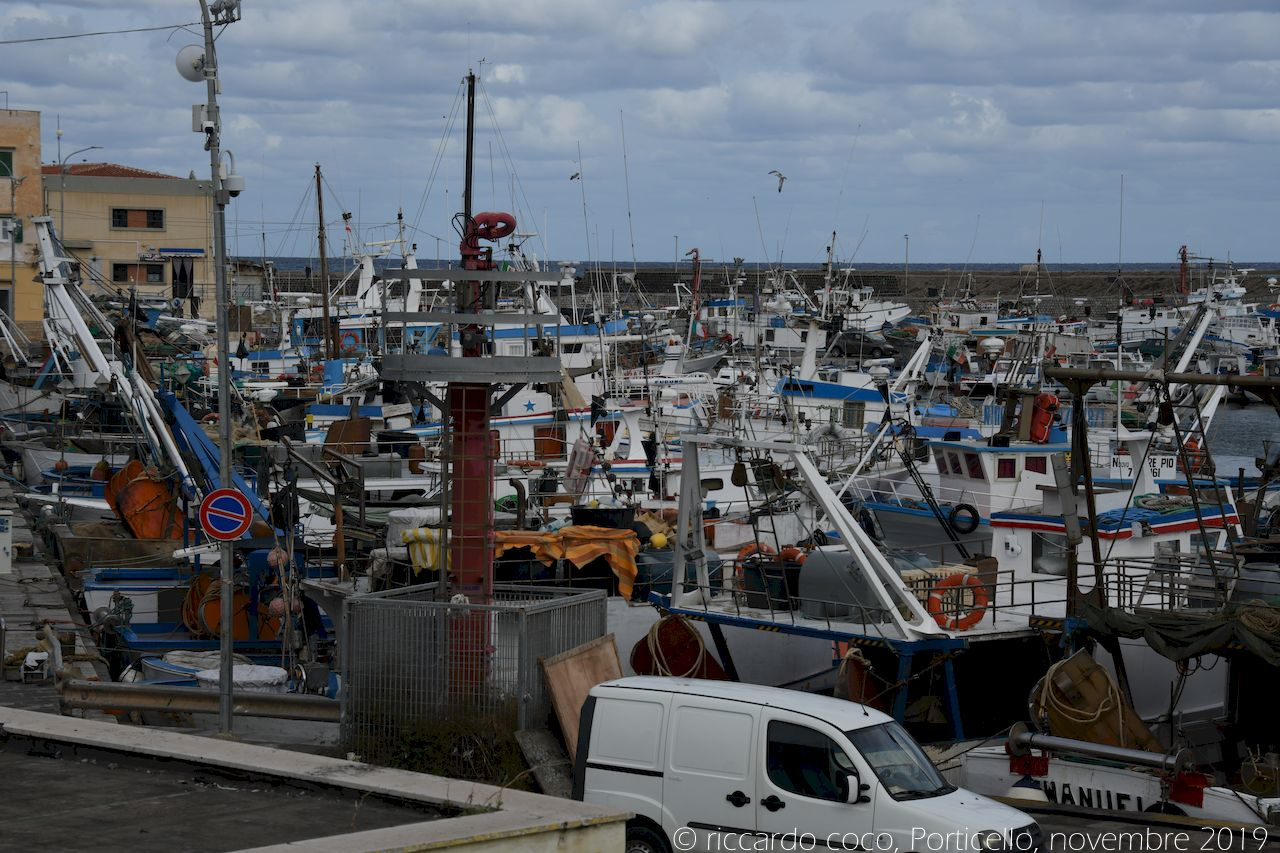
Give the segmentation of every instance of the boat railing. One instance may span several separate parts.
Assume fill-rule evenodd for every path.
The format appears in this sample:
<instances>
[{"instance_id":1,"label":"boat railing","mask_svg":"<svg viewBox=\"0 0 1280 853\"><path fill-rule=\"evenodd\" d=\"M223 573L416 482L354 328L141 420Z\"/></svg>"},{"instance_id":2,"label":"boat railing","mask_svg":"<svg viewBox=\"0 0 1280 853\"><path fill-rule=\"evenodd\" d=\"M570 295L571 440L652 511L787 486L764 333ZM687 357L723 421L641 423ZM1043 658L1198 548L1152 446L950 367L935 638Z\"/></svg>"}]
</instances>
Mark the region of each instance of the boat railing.
<instances>
[{"instance_id":1,"label":"boat railing","mask_svg":"<svg viewBox=\"0 0 1280 853\"><path fill-rule=\"evenodd\" d=\"M1250 563L1226 553L1215 554L1212 560L1203 552L1195 554L1174 554L1145 558L1129 558L1110 561L1103 575L1105 599L1110 606L1133 612L1200 613L1220 612L1251 606L1273 607L1280 604L1280 566L1275 563ZM1081 577L1093 577L1092 565L1081 565Z\"/></svg>"},{"instance_id":2,"label":"boat railing","mask_svg":"<svg viewBox=\"0 0 1280 853\"><path fill-rule=\"evenodd\" d=\"M855 479L849 489L856 499L864 503L895 505L906 509L928 511L929 507L917 487L911 481L893 478L891 474L904 472L902 467L886 467L879 469L871 469ZM947 485L931 486L939 503L945 507L962 504L973 504L985 515L989 510L996 512L1039 507L1043 500L1038 491L1033 497L1017 498L1008 492Z\"/></svg>"},{"instance_id":3,"label":"boat railing","mask_svg":"<svg viewBox=\"0 0 1280 853\"><path fill-rule=\"evenodd\" d=\"M814 631L855 636L891 638L896 634L888 607L877 598L857 596L854 582L844 587L847 594L839 599L799 595L805 567L801 564L764 560L725 560L721 582L707 585L685 583L685 593L704 593L686 598L679 606L682 611L724 616L804 633ZM898 571L904 588L943 629L957 637L1028 630L1033 617L1061 619L1066 611L1066 586L1061 577L1019 578L1014 571L951 563ZM902 617L911 618L906 602L897 605Z\"/></svg>"}]
</instances>

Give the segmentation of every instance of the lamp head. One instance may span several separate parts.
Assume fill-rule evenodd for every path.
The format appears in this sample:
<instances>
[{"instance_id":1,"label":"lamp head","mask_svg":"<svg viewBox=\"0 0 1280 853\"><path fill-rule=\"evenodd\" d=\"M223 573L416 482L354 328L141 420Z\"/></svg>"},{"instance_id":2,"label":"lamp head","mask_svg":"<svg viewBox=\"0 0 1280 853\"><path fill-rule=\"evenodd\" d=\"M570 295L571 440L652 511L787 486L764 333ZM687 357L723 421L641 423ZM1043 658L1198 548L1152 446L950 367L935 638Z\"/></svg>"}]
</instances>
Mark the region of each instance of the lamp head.
<instances>
[{"instance_id":1,"label":"lamp head","mask_svg":"<svg viewBox=\"0 0 1280 853\"><path fill-rule=\"evenodd\" d=\"M175 62L179 74L185 79L191 82L200 82L204 80L205 54L203 46L197 45L187 45L178 52Z\"/></svg>"}]
</instances>

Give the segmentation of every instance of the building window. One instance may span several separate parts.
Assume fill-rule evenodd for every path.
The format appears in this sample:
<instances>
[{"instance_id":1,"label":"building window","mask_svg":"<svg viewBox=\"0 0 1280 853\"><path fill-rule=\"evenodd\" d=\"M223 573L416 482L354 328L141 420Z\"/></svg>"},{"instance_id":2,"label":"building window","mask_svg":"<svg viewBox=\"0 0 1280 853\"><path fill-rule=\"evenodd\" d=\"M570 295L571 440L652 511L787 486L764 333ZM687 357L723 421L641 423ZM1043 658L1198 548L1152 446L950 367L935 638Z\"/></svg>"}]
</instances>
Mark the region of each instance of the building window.
<instances>
[{"instance_id":1,"label":"building window","mask_svg":"<svg viewBox=\"0 0 1280 853\"><path fill-rule=\"evenodd\" d=\"M112 282L117 283L132 283L165 284L164 264L117 264L112 264Z\"/></svg>"},{"instance_id":2,"label":"building window","mask_svg":"<svg viewBox=\"0 0 1280 853\"><path fill-rule=\"evenodd\" d=\"M965 459L969 477L973 479L985 479L981 461L979 457L976 453L965 453Z\"/></svg>"},{"instance_id":3,"label":"building window","mask_svg":"<svg viewBox=\"0 0 1280 853\"><path fill-rule=\"evenodd\" d=\"M1011 458L1001 458L997 460L997 477L1001 479L1012 479L1017 477L1017 470L1016 459Z\"/></svg>"},{"instance_id":4,"label":"building window","mask_svg":"<svg viewBox=\"0 0 1280 853\"><path fill-rule=\"evenodd\" d=\"M1025 467L1027 471L1043 474L1047 472L1047 459L1043 456L1028 456L1025 460Z\"/></svg>"},{"instance_id":5,"label":"building window","mask_svg":"<svg viewBox=\"0 0 1280 853\"><path fill-rule=\"evenodd\" d=\"M9 178L13 177L13 149L0 149L0 178Z\"/></svg>"},{"instance_id":6,"label":"building window","mask_svg":"<svg viewBox=\"0 0 1280 853\"><path fill-rule=\"evenodd\" d=\"M164 211L159 209L139 209L111 208L111 228L125 229L163 230L165 226Z\"/></svg>"}]
</instances>

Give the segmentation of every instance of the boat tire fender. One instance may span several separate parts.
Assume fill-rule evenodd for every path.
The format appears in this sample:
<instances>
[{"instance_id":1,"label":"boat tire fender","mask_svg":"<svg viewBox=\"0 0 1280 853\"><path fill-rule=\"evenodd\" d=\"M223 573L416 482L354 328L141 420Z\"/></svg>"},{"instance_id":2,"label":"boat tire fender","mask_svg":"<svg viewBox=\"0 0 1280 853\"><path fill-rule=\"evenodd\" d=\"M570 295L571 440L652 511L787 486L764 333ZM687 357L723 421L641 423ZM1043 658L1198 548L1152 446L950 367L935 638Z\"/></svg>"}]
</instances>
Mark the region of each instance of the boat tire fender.
<instances>
[{"instance_id":1,"label":"boat tire fender","mask_svg":"<svg viewBox=\"0 0 1280 853\"><path fill-rule=\"evenodd\" d=\"M951 510L948 516L948 522L955 532L961 535L966 535L974 532L980 524L980 517L978 511L974 506L967 504L957 504Z\"/></svg>"}]
</instances>

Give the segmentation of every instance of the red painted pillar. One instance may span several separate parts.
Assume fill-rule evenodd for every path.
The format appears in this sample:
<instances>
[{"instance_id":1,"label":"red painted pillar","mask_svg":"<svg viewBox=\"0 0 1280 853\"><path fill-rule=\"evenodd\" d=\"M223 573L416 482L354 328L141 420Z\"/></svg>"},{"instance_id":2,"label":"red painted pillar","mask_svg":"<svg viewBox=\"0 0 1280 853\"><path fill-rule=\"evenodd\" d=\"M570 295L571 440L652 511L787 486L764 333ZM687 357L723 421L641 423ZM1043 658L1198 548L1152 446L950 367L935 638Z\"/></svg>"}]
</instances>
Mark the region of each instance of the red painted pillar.
<instances>
[{"instance_id":1,"label":"red painted pillar","mask_svg":"<svg viewBox=\"0 0 1280 853\"><path fill-rule=\"evenodd\" d=\"M449 384L448 399L451 452L451 510L450 567L453 594L464 594L470 604L491 604L493 590L494 510L493 487L494 454L489 412L491 383L453 383ZM450 620L451 689L455 699L479 701L484 697L491 655L490 614L486 610L455 614ZM484 213L467 220L461 247L463 269L481 271L494 269L491 249L479 247L480 240L497 240L515 231L515 219L508 214ZM484 358L486 346L485 329L477 324L460 328L461 357L468 359ZM460 282L456 308L462 313L476 313L483 308L484 287L477 281Z\"/></svg>"}]
</instances>

